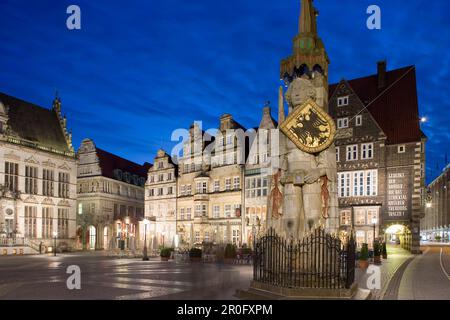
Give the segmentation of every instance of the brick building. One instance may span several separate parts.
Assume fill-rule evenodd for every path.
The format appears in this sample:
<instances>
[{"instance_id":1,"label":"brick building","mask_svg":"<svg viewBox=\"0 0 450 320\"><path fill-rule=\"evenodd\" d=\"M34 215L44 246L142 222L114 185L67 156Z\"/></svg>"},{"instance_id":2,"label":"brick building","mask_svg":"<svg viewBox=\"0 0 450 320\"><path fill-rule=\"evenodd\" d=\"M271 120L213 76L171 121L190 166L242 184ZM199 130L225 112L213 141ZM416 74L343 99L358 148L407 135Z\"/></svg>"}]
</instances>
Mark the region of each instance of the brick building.
<instances>
[{"instance_id":1,"label":"brick building","mask_svg":"<svg viewBox=\"0 0 450 320\"><path fill-rule=\"evenodd\" d=\"M329 106L331 115L335 118L338 130L336 138L336 154L338 169L338 187L341 233L346 234L354 227L358 244L367 243L372 246L375 228L375 237L386 236L387 240L395 241L399 237L403 246L414 252L419 252L420 238L420 219L424 216L425 162L425 148L426 138L421 130L418 103L415 67L411 66L391 71L386 71L386 62L378 62L378 74L351 80L342 79L339 83L330 86L330 95Z\"/></svg>"}]
</instances>

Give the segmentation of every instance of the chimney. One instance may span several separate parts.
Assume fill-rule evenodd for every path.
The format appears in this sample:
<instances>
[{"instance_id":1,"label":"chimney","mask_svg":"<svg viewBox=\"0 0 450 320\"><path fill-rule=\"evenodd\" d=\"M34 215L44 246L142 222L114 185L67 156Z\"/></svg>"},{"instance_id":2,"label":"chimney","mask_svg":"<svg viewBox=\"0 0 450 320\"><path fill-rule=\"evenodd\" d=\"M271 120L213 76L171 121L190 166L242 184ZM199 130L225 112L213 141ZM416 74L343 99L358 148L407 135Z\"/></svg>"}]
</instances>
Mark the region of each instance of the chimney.
<instances>
[{"instance_id":1,"label":"chimney","mask_svg":"<svg viewBox=\"0 0 450 320\"><path fill-rule=\"evenodd\" d=\"M225 114L221 116L220 121L220 130L223 131L229 129L231 129L231 125L232 117L230 114Z\"/></svg>"},{"instance_id":2,"label":"chimney","mask_svg":"<svg viewBox=\"0 0 450 320\"><path fill-rule=\"evenodd\" d=\"M378 83L378 88L381 89L385 87L386 85L386 72L387 64L386 60L382 60L384 61L379 61L377 64Z\"/></svg>"}]
</instances>

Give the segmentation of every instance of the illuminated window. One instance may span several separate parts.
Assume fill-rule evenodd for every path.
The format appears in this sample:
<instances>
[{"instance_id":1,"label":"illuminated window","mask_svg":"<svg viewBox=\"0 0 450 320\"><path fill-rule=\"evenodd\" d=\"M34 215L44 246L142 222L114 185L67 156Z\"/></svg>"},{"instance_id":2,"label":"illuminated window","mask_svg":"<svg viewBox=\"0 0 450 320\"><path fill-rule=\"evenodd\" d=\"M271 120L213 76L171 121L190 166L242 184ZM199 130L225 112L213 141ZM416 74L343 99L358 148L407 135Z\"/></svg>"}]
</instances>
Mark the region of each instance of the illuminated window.
<instances>
[{"instance_id":1,"label":"illuminated window","mask_svg":"<svg viewBox=\"0 0 450 320\"><path fill-rule=\"evenodd\" d=\"M217 218L216 219L220 217L220 206L218 205L214 205L213 208L213 218Z\"/></svg>"},{"instance_id":2,"label":"illuminated window","mask_svg":"<svg viewBox=\"0 0 450 320\"><path fill-rule=\"evenodd\" d=\"M225 217L230 218L231 216L231 205L225 205Z\"/></svg>"},{"instance_id":3,"label":"illuminated window","mask_svg":"<svg viewBox=\"0 0 450 320\"><path fill-rule=\"evenodd\" d=\"M187 208L186 211L186 216L187 220L191 220L191 208Z\"/></svg>"},{"instance_id":4,"label":"illuminated window","mask_svg":"<svg viewBox=\"0 0 450 320\"><path fill-rule=\"evenodd\" d=\"M358 145L350 145L346 147L346 152L347 156L346 160L349 161L354 161L358 160Z\"/></svg>"},{"instance_id":5,"label":"illuminated window","mask_svg":"<svg viewBox=\"0 0 450 320\"><path fill-rule=\"evenodd\" d=\"M238 177L234 177L234 189L237 190L240 188L240 178Z\"/></svg>"},{"instance_id":6,"label":"illuminated window","mask_svg":"<svg viewBox=\"0 0 450 320\"><path fill-rule=\"evenodd\" d=\"M358 247L361 247L363 243L366 243L366 236L365 231L359 230L357 231L356 232L356 241L358 245Z\"/></svg>"},{"instance_id":7,"label":"illuminated window","mask_svg":"<svg viewBox=\"0 0 450 320\"><path fill-rule=\"evenodd\" d=\"M363 160L372 159L373 157L373 143L365 143L361 145L361 159Z\"/></svg>"},{"instance_id":8,"label":"illuminated window","mask_svg":"<svg viewBox=\"0 0 450 320\"><path fill-rule=\"evenodd\" d=\"M237 245L239 244L240 232L238 229L234 229L232 232L232 240L233 244Z\"/></svg>"},{"instance_id":9,"label":"illuminated window","mask_svg":"<svg viewBox=\"0 0 450 320\"><path fill-rule=\"evenodd\" d=\"M33 206L25 206L25 219L24 223L25 231L25 237L30 238L36 238L37 236L37 226L36 222L37 218L37 207Z\"/></svg>"},{"instance_id":10,"label":"illuminated window","mask_svg":"<svg viewBox=\"0 0 450 320\"><path fill-rule=\"evenodd\" d=\"M351 225L351 211L349 210L344 210L340 212L340 224L344 226Z\"/></svg>"},{"instance_id":11,"label":"illuminated window","mask_svg":"<svg viewBox=\"0 0 450 320\"><path fill-rule=\"evenodd\" d=\"M181 208L180 211L180 220L184 220L185 216L185 208Z\"/></svg>"},{"instance_id":12,"label":"illuminated window","mask_svg":"<svg viewBox=\"0 0 450 320\"><path fill-rule=\"evenodd\" d=\"M219 192L220 190L220 182L219 180L215 180L214 183L214 192Z\"/></svg>"},{"instance_id":13,"label":"illuminated window","mask_svg":"<svg viewBox=\"0 0 450 320\"><path fill-rule=\"evenodd\" d=\"M366 225L366 210L364 209L356 208L355 211L355 225Z\"/></svg>"},{"instance_id":14,"label":"illuminated window","mask_svg":"<svg viewBox=\"0 0 450 320\"><path fill-rule=\"evenodd\" d=\"M227 178L225 184L225 188L227 191L231 190L231 178Z\"/></svg>"}]
</instances>

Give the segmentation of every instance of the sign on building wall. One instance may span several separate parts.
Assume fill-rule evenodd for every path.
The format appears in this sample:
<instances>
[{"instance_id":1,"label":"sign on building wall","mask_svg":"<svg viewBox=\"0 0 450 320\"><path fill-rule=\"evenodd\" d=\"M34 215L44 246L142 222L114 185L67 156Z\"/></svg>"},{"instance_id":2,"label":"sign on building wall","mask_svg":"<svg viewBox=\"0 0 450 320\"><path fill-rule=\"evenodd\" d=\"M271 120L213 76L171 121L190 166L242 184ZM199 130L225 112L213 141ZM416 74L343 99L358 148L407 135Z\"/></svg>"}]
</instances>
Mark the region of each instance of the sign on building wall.
<instances>
[{"instance_id":1,"label":"sign on building wall","mask_svg":"<svg viewBox=\"0 0 450 320\"><path fill-rule=\"evenodd\" d=\"M411 201L412 197L412 176L411 169L388 169L386 179L387 189L384 221L409 221L411 218L412 205Z\"/></svg>"}]
</instances>

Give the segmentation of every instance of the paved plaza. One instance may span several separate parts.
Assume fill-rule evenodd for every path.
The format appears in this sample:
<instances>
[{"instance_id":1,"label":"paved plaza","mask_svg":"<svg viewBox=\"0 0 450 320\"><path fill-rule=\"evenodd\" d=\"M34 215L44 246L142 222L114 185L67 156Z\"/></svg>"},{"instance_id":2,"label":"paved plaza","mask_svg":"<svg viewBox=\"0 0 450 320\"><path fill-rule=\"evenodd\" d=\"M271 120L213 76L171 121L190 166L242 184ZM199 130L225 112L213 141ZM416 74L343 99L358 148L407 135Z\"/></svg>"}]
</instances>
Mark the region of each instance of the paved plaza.
<instances>
[{"instance_id":1,"label":"paved plaza","mask_svg":"<svg viewBox=\"0 0 450 320\"><path fill-rule=\"evenodd\" d=\"M117 299L122 300L133 299L218 299L237 299L233 296L237 289L248 286L252 273L252 268L247 265L226 265L207 263L188 263L178 264L173 261L161 262L158 258L154 258L149 261L143 261L139 259L119 259L93 253L58 255L57 257L47 256L0 257L0 299ZM78 265L81 270L81 290L67 290L66 282L70 274L66 274L66 268L71 265Z\"/></svg>"},{"instance_id":2,"label":"paved plaza","mask_svg":"<svg viewBox=\"0 0 450 320\"><path fill-rule=\"evenodd\" d=\"M60 254L55 257L50 255L18 256L0 257L0 299L6 300L15 299L59 299L68 300L91 299L124 300L160 299L169 300L234 300L236 290L249 288L253 270L250 265L231 265L215 263L176 263L175 261L163 262L158 258L151 258L149 262L136 259L110 257L103 253L95 252L84 253ZM381 289L372 291L372 299L396 300L411 299L441 299L450 300L450 246L431 245L422 247L424 254L415 256L398 247L390 247L388 260L384 260L381 269ZM66 283L69 276L66 271L70 265L80 266L81 272L81 290L68 290ZM357 269L356 277L360 288L366 288L367 275Z\"/></svg>"}]
</instances>

